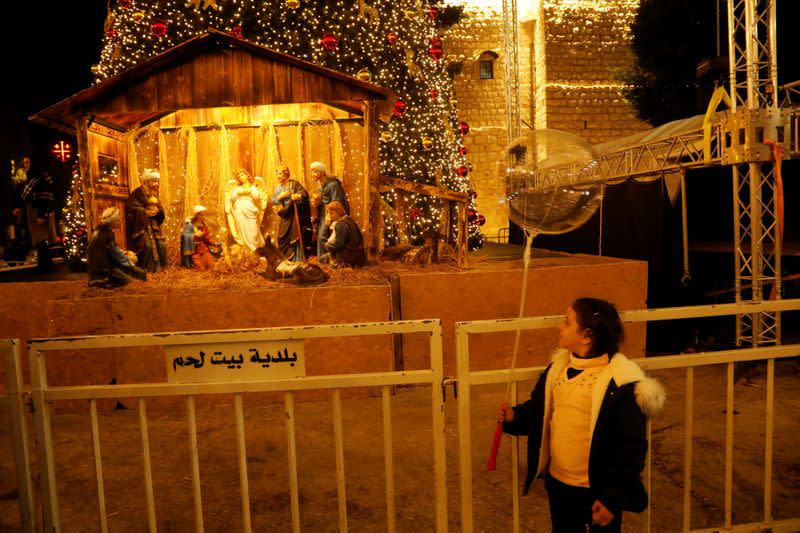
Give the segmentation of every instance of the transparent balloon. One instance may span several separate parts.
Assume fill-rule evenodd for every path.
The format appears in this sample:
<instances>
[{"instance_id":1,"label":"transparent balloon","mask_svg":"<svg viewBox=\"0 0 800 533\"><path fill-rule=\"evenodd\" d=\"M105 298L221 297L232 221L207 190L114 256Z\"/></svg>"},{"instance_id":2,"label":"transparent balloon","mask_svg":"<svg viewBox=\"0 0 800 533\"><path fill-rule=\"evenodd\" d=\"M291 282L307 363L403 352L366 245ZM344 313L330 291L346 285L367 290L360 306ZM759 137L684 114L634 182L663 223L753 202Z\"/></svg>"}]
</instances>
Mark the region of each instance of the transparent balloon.
<instances>
[{"instance_id":1,"label":"transparent balloon","mask_svg":"<svg viewBox=\"0 0 800 533\"><path fill-rule=\"evenodd\" d=\"M502 202L507 205L509 219L528 232L534 234L562 234L576 229L589 220L599 207L603 197L603 185L580 183L592 177L597 168L597 157L592 145L579 136L564 131L549 129L527 130L507 148L500 163L499 177L504 185L505 193Z\"/></svg>"}]
</instances>

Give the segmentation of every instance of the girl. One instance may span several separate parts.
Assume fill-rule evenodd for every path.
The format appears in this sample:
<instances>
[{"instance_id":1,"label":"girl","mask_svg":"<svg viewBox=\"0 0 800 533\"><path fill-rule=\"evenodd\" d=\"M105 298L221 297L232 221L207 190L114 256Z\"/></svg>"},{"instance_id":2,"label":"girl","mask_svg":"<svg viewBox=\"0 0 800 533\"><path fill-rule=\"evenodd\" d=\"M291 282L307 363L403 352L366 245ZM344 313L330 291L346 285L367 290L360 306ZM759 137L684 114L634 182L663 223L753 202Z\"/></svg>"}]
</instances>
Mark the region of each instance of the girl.
<instances>
[{"instance_id":1,"label":"girl","mask_svg":"<svg viewBox=\"0 0 800 533\"><path fill-rule=\"evenodd\" d=\"M512 408L502 402L497 415L506 433L528 436L528 470L522 494L526 494L535 476L543 477L548 494L553 533L620 532L622 511L642 512L648 506L648 496L640 478L648 445L646 438L646 417L660 411L665 399L664 390L658 382L645 376L639 366L617 351L623 336L622 325L615 306L605 301L591 298L577 299L567 310L565 322L559 328L559 349L555 352L551 363L540 376L529 400Z\"/></svg>"}]
</instances>

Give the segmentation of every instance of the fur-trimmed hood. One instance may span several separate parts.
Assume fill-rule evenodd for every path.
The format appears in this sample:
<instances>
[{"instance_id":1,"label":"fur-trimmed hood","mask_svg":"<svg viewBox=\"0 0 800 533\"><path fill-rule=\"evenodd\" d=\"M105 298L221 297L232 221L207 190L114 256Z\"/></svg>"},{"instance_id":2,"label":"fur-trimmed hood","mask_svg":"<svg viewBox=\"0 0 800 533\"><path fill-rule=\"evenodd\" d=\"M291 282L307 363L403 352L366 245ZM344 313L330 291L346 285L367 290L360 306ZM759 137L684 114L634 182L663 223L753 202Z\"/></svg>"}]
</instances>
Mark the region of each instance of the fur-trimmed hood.
<instances>
[{"instance_id":1,"label":"fur-trimmed hood","mask_svg":"<svg viewBox=\"0 0 800 533\"><path fill-rule=\"evenodd\" d=\"M612 378L618 387L636 382L634 389L637 404L648 417L654 416L660 413L666 400L666 394L665 390L659 381L646 375L639 365L622 354L618 353L611 357L609 364L602 370L595 384L596 392L600 393L599 398L600 400ZM553 370L557 376L569 362L570 352L563 348L558 348L552 355ZM593 421L596 417L596 413L593 414ZM595 409L599 409L598 402Z\"/></svg>"}]
</instances>

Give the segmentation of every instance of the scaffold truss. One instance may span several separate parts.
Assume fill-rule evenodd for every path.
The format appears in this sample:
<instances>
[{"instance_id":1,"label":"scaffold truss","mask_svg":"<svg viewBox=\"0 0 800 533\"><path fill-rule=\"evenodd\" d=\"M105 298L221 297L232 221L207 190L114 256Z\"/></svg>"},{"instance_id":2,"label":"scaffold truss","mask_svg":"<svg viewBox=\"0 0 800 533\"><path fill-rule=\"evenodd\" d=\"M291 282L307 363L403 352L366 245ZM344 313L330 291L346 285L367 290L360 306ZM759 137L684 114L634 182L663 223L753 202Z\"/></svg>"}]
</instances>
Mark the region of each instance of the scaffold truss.
<instances>
[{"instance_id":1,"label":"scaffold truss","mask_svg":"<svg viewBox=\"0 0 800 533\"><path fill-rule=\"evenodd\" d=\"M645 133L598 145L595 159L534 170L521 178L517 174L515 188L523 187L529 190L541 190L559 186L609 182L630 178L660 176L708 166L730 166L732 170L734 219L735 302L760 302L766 299L780 299L781 279L781 220L776 206L782 190L779 172L782 159L800 157L800 81L777 87L776 40L776 0L727 0L730 109L715 113L708 128L707 117L700 116L668 124ZM737 317L737 343L755 346L780 343L780 314L772 311ZM517 61L516 40L510 45L508 35L516 35L516 0L503 0L507 59ZM509 83L509 89L516 87L517 95L507 94L509 139L514 127L519 128L519 104L518 79L516 85Z\"/></svg>"}]
</instances>

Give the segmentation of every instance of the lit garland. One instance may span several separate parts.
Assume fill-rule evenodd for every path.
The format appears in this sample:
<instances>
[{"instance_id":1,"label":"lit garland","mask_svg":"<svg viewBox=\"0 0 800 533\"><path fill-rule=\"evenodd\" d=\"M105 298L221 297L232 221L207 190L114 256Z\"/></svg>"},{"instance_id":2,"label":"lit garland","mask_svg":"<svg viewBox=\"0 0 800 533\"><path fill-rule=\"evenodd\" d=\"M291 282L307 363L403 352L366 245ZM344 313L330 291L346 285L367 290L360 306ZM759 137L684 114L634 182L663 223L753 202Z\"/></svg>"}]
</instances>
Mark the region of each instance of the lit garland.
<instances>
[{"instance_id":1,"label":"lit garland","mask_svg":"<svg viewBox=\"0 0 800 533\"><path fill-rule=\"evenodd\" d=\"M118 0L108 14L100 61L91 68L97 81L113 76L212 27L270 48L371 82L394 91L406 104L406 112L393 116L389 123L381 124L380 171L383 176L404 179L464 192L470 191L468 174L455 171L468 165L461 149L462 144L452 79L447 70L446 43L442 43L437 17L441 10L408 6L404 9L388 0L355 1L331 0L159 0L152 2L137 0ZM414 244L421 244L424 230L438 228L443 206L442 202L426 195L411 194L409 200L409 234ZM396 196L391 193L384 195L385 238L388 245L397 241L387 206L396 205ZM471 249L481 247L483 240L478 224L473 222L470 226L469 244ZM469 208L476 210L474 194L469 194ZM450 224L455 226L456 216L453 212Z\"/></svg>"},{"instance_id":2,"label":"lit garland","mask_svg":"<svg viewBox=\"0 0 800 533\"><path fill-rule=\"evenodd\" d=\"M67 260L69 264L85 263L88 244L88 237L84 212L84 204L83 189L81 185L81 177L77 163L73 167L70 191L66 199L66 204L63 210L63 219L65 224L64 245Z\"/></svg>"}]
</instances>

